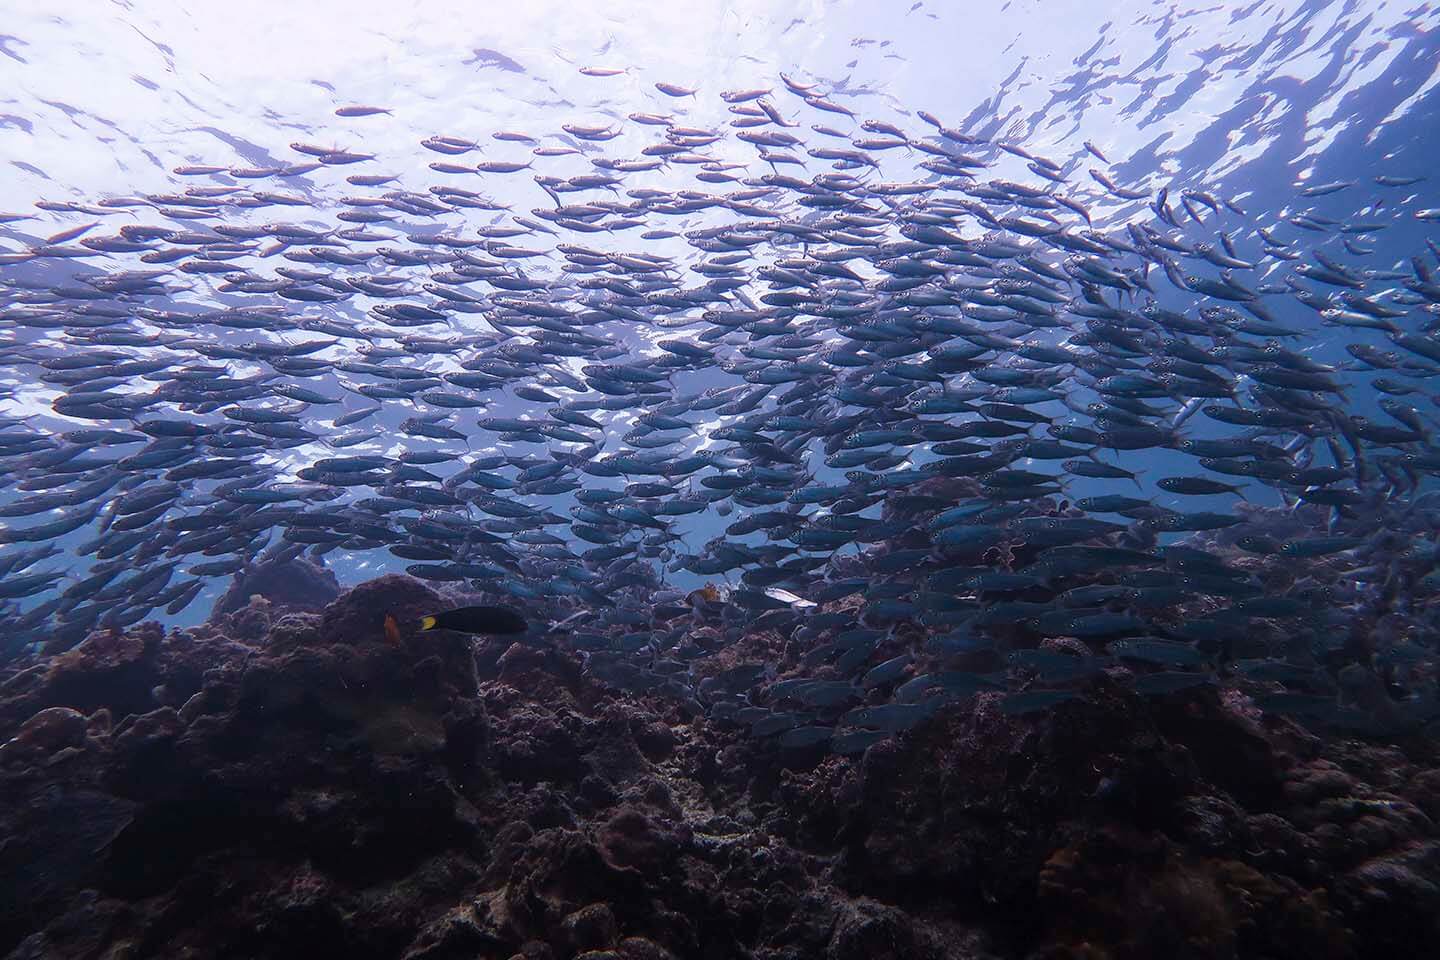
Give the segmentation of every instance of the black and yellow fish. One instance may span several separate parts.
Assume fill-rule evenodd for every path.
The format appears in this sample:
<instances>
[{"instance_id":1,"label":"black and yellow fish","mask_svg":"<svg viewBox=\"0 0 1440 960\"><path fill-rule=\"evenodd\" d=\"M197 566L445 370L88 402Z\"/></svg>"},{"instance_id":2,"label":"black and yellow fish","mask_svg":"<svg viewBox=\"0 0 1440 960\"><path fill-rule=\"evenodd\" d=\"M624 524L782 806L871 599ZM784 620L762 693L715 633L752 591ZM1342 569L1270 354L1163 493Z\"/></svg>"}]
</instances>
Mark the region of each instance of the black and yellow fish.
<instances>
[{"instance_id":1,"label":"black and yellow fish","mask_svg":"<svg viewBox=\"0 0 1440 960\"><path fill-rule=\"evenodd\" d=\"M525 632L528 628L527 622L519 613L504 607L478 605L458 608L422 618L419 625L421 631L440 629L476 634L516 634Z\"/></svg>"}]
</instances>

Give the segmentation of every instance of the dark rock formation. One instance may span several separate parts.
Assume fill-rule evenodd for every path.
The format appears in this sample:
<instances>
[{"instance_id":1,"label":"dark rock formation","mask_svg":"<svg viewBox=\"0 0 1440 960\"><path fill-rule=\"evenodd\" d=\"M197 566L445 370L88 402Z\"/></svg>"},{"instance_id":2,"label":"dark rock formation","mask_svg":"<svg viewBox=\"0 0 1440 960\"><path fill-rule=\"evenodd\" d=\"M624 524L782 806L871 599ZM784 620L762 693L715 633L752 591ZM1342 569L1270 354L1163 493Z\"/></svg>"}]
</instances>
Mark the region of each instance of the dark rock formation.
<instances>
[{"instance_id":1,"label":"dark rock formation","mask_svg":"<svg viewBox=\"0 0 1440 960\"><path fill-rule=\"evenodd\" d=\"M152 625L91 636L67 653L11 673L0 691L0 956L286 958L783 958L1338 958L1433 956L1440 947L1440 761L1431 742L1380 745L1318 738L1285 721L1260 722L1209 688L1144 702L1116 683L1043 714L1006 717L988 693L856 758L787 753L663 698L595 686L565 650L404 630L397 646L383 636L386 611L406 626L444 601L410 577L385 577L357 587L318 612L294 612L260 597L200 628L164 633ZM757 650L777 641L759 636L741 641Z\"/></svg>"},{"instance_id":2,"label":"dark rock formation","mask_svg":"<svg viewBox=\"0 0 1440 960\"><path fill-rule=\"evenodd\" d=\"M341 593L338 581L330 570L306 559L295 558L281 561L264 562L250 566L236 574L229 588L215 603L211 617L230 614L245 608L255 596L264 597L276 610L318 612Z\"/></svg>"}]
</instances>

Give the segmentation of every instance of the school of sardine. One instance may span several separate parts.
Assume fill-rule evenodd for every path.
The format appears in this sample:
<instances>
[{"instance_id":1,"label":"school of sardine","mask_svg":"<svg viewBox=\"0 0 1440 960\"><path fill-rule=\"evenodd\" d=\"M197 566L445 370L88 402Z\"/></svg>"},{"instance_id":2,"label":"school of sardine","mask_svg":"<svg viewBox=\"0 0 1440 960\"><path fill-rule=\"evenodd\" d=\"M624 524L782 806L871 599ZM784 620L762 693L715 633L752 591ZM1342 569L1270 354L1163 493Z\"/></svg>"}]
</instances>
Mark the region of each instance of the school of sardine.
<instances>
[{"instance_id":1,"label":"school of sardine","mask_svg":"<svg viewBox=\"0 0 1440 960\"><path fill-rule=\"evenodd\" d=\"M440 132L420 142L433 184L390 175L363 150L294 142L295 161L271 167L179 166L172 192L35 203L39 211L1 215L10 244L0 259L0 368L12 403L49 404L0 423L0 657L43 657L101 631L184 610L211 583L272 559L379 556L446 591L501 599L555 625L533 639L579 650L589 674L620 690L654 690L783 745L854 753L925 721L947 703L992 694L1009 714L1053 707L1107 677L1149 697L1212 684L1241 688L1264 710L1366 731L1419 730L1440 716L1435 683L1440 512L1432 378L1440 372L1440 248L1431 240L1398 263L1376 254L1376 235L1400 221L1440 222L1421 170L1377 170L1369 181L1302 184L1271 213L1194 183L1126 182L1092 142L1079 155L1049 158L994 129L955 129L928 112L866 120L821 88L784 76L769 86L721 92L729 129L696 127L665 113L492 136L527 158L491 160L474 131ZM486 183L530 177L547 201L523 211L489 199ZM608 156L607 141L640 130L652 141L632 157ZM389 122L386 108L355 104L335 111L358 125ZM754 637L768 637L783 660L743 656ZM707 94L660 82L657 104ZM44 216L67 224L44 238L28 232ZM1336 363L1311 355L1324 344L1345 346Z\"/></svg>"}]
</instances>

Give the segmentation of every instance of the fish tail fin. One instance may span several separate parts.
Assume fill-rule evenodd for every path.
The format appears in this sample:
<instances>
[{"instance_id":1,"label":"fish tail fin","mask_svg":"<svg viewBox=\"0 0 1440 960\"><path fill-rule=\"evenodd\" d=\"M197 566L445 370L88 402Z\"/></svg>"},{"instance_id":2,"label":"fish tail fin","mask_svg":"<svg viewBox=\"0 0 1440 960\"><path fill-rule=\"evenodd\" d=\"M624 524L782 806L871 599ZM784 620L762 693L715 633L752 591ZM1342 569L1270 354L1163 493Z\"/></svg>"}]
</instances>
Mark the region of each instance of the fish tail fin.
<instances>
[{"instance_id":1,"label":"fish tail fin","mask_svg":"<svg viewBox=\"0 0 1440 960\"><path fill-rule=\"evenodd\" d=\"M437 619L433 616L427 616L420 619L419 629L422 631L428 631L436 628L437 624Z\"/></svg>"}]
</instances>

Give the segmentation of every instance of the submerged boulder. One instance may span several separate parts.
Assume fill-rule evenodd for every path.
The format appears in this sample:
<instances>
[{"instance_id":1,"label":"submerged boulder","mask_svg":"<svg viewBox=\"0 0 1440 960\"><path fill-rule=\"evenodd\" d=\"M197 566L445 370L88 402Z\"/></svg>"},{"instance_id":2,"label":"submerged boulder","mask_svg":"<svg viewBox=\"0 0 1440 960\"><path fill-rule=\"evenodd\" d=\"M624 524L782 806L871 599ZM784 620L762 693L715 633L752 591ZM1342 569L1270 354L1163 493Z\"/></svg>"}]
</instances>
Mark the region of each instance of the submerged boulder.
<instances>
[{"instance_id":1,"label":"submerged boulder","mask_svg":"<svg viewBox=\"0 0 1440 960\"><path fill-rule=\"evenodd\" d=\"M253 597L263 597L275 610L317 612L341 594L341 588L335 574L326 567L302 558L293 558L280 561L261 562L247 567L235 575L229 588L215 603L211 618L237 612L247 606Z\"/></svg>"}]
</instances>

